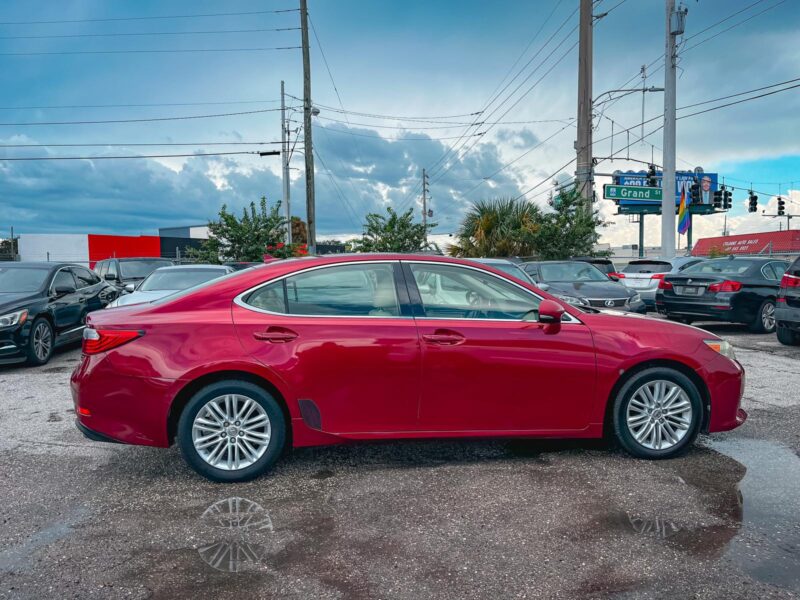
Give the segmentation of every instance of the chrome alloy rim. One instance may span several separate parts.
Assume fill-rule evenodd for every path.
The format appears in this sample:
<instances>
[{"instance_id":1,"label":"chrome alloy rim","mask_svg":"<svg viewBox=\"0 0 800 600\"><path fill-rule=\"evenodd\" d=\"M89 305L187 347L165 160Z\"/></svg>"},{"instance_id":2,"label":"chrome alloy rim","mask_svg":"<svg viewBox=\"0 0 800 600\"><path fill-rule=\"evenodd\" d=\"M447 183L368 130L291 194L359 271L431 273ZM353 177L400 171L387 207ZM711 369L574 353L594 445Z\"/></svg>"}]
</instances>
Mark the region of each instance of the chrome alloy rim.
<instances>
[{"instance_id":1,"label":"chrome alloy rim","mask_svg":"<svg viewBox=\"0 0 800 600\"><path fill-rule=\"evenodd\" d=\"M50 353L52 345L52 333L50 328L43 320L35 327L33 334L33 349L37 358L42 361L48 357Z\"/></svg>"},{"instance_id":2,"label":"chrome alloy rim","mask_svg":"<svg viewBox=\"0 0 800 600\"><path fill-rule=\"evenodd\" d=\"M685 390L674 382L665 380L655 380L644 384L635 391L628 404L626 417L629 431L638 443L648 449L657 450L669 449L677 444L686 436L692 423L693 411L691 403Z\"/></svg>"},{"instance_id":3,"label":"chrome alloy rim","mask_svg":"<svg viewBox=\"0 0 800 600\"><path fill-rule=\"evenodd\" d=\"M770 331L774 328L776 324L775 313L775 306L771 303L767 303L764 307L762 311L762 323L765 330Z\"/></svg>"},{"instance_id":4,"label":"chrome alloy rim","mask_svg":"<svg viewBox=\"0 0 800 600\"><path fill-rule=\"evenodd\" d=\"M195 417L192 428L192 437L194 448L204 461L215 468L231 471L243 469L253 464L261 458L267 449L271 438L271 423L265 409L253 399L239 394L227 394L212 399L205 404Z\"/></svg>"}]
</instances>

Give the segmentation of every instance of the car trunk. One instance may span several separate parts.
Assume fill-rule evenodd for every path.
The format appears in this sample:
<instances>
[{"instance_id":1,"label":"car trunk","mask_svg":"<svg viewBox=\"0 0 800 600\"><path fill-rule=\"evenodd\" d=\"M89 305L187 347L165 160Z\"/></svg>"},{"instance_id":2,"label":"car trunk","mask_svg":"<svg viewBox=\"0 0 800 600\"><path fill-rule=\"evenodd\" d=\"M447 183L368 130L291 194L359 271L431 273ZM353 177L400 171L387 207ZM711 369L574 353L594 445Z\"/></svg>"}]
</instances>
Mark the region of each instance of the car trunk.
<instances>
[{"instance_id":1,"label":"car trunk","mask_svg":"<svg viewBox=\"0 0 800 600\"><path fill-rule=\"evenodd\" d=\"M732 281L729 277L702 274L693 276L683 275L671 275L664 278L667 283L672 285L672 290L664 290L665 297L671 295L684 301L689 301L696 300L701 302L716 298L717 291L708 291L709 286L716 283L721 284L726 281Z\"/></svg>"},{"instance_id":2,"label":"car trunk","mask_svg":"<svg viewBox=\"0 0 800 600\"><path fill-rule=\"evenodd\" d=\"M621 282L630 288L639 290L644 289L654 289L658 286L658 282L671 270L671 264L663 261L633 261L623 269Z\"/></svg>"}]
</instances>

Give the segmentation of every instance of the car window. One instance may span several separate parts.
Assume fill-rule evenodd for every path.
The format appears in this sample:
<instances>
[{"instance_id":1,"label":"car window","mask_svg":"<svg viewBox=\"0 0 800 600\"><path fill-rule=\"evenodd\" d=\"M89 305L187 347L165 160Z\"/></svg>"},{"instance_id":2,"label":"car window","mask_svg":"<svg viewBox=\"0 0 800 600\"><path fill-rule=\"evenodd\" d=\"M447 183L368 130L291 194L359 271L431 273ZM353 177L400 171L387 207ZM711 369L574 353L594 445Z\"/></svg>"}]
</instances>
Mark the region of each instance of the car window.
<instances>
[{"instance_id":1,"label":"car window","mask_svg":"<svg viewBox=\"0 0 800 600\"><path fill-rule=\"evenodd\" d=\"M0 293L12 293L33 292L42 288L50 272L49 269L43 268L7 267L0 266Z\"/></svg>"},{"instance_id":2,"label":"car window","mask_svg":"<svg viewBox=\"0 0 800 600\"><path fill-rule=\"evenodd\" d=\"M492 275L475 270L456 266L412 263L410 267L419 291L425 316L431 318L454 318L458 319L481 318L519 320L532 310L537 310L540 302L538 298L509 282L504 281Z\"/></svg>"},{"instance_id":3,"label":"car window","mask_svg":"<svg viewBox=\"0 0 800 600\"><path fill-rule=\"evenodd\" d=\"M274 311L298 315L329 316L378 316L391 317L401 315L394 282L393 265L385 263L365 263L365 264L333 266L301 273L286 278L283 282L286 303L284 311ZM262 287L262 294L253 294L246 300L249 304L270 310L267 305L277 306L281 303L279 291L277 287L273 291Z\"/></svg>"},{"instance_id":4,"label":"car window","mask_svg":"<svg viewBox=\"0 0 800 600\"><path fill-rule=\"evenodd\" d=\"M287 314L288 310L286 306L284 281L282 280L272 284L264 286L254 291L244 300L246 304L262 310L278 313Z\"/></svg>"},{"instance_id":5,"label":"car window","mask_svg":"<svg viewBox=\"0 0 800 600\"><path fill-rule=\"evenodd\" d=\"M67 269L61 269L56 274L51 285L51 289L55 290L60 287L68 288L74 290L76 289L76 283L71 272Z\"/></svg>"},{"instance_id":6,"label":"car window","mask_svg":"<svg viewBox=\"0 0 800 600\"><path fill-rule=\"evenodd\" d=\"M116 261L112 260L108 262L108 269L107 273L113 276L114 279L118 278L117 264Z\"/></svg>"},{"instance_id":7,"label":"car window","mask_svg":"<svg viewBox=\"0 0 800 600\"><path fill-rule=\"evenodd\" d=\"M565 262L563 263L546 263L540 264L539 268L541 275L541 280L545 282L564 282L587 281L608 281L608 277L591 264L583 262Z\"/></svg>"},{"instance_id":8,"label":"car window","mask_svg":"<svg viewBox=\"0 0 800 600\"><path fill-rule=\"evenodd\" d=\"M102 280L108 270L108 263L105 261L99 261L95 266L95 271Z\"/></svg>"},{"instance_id":9,"label":"car window","mask_svg":"<svg viewBox=\"0 0 800 600\"><path fill-rule=\"evenodd\" d=\"M770 280L774 280L778 279L773 268L773 263L768 263L763 265L761 269L762 273L765 278Z\"/></svg>"},{"instance_id":10,"label":"car window","mask_svg":"<svg viewBox=\"0 0 800 600\"><path fill-rule=\"evenodd\" d=\"M683 271L688 268L701 262L703 261L699 260L696 260L698 261L690 261L678 267L678 272Z\"/></svg>"},{"instance_id":11,"label":"car window","mask_svg":"<svg viewBox=\"0 0 800 600\"><path fill-rule=\"evenodd\" d=\"M71 269L77 282L78 288L90 287L100 282L100 280L98 276L85 268L79 267L74 267Z\"/></svg>"},{"instance_id":12,"label":"car window","mask_svg":"<svg viewBox=\"0 0 800 600\"><path fill-rule=\"evenodd\" d=\"M786 271L788 267L788 263L781 261L775 261L770 264L775 275L775 280L780 280Z\"/></svg>"},{"instance_id":13,"label":"car window","mask_svg":"<svg viewBox=\"0 0 800 600\"><path fill-rule=\"evenodd\" d=\"M666 273L671 270L672 266L669 262L661 261L636 261L630 263L623 268L622 273L642 273L646 274L651 273Z\"/></svg>"},{"instance_id":14,"label":"car window","mask_svg":"<svg viewBox=\"0 0 800 600\"><path fill-rule=\"evenodd\" d=\"M796 277L800 277L800 257L798 257L786 270L787 273Z\"/></svg>"},{"instance_id":15,"label":"car window","mask_svg":"<svg viewBox=\"0 0 800 600\"><path fill-rule=\"evenodd\" d=\"M185 268L183 269L175 269L157 270L150 274L142 283L139 287L139 291L154 291L183 290L224 275L227 271L219 268L213 269Z\"/></svg>"},{"instance_id":16,"label":"car window","mask_svg":"<svg viewBox=\"0 0 800 600\"><path fill-rule=\"evenodd\" d=\"M123 279L143 279L158 268L172 265L171 261L155 259L147 259L145 260L125 260L120 262L120 274Z\"/></svg>"},{"instance_id":17,"label":"car window","mask_svg":"<svg viewBox=\"0 0 800 600\"><path fill-rule=\"evenodd\" d=\"M749 260L726 259L716 259L702 262L685 269L684 273L711 274L734 275L739 275L743 274L753 266L754 262Z\"/></svg>"}]
</instances>

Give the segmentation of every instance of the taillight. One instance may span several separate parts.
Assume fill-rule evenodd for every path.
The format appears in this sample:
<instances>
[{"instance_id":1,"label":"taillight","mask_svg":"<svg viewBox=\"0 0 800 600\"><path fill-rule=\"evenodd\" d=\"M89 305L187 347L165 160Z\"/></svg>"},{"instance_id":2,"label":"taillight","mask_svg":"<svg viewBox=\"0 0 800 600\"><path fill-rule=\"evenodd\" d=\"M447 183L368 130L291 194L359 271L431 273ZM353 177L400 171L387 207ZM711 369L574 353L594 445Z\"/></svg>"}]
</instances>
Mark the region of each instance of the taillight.
<instances>
[{"instance_id":1,"label":"taillight","mask_svg":"<svg viewBox=\"0 0 800 600\"><path fill-rule=\"evenodd\" d=\"M800 277L788 274L784 274L781 280L780 285L780 289L796 288L800 287Z\"/></svg>"},{"instance_id":2,"label":"taillight","mask_svg":"<svg viewBox=\"0 0 800 600\"><path fill-rule=\"evenodd\" d=\"M665 275L664 273L655 273L657 274L652 274L650 278L653 279L659 280L663 280L663 279Z\"/></svg>"},{"instance_id":3,"label":"taillight","mask_svg":"<svg viewBox=\"0 0 800 600\"><path fill-rule=\"evenodd\" d=\"M610 277L615 277L620 279L625 278L625 274L623 273L612 272L607 275Z\"/></svg>"},{"instance_id":4,"label":"taillight","mask_svg":"<svg viewBox=\"0 0 800 600\"><path fill-rule=\"evenodd\" d=\"M137 330L124 330L102 329L86 328L83 333L82 352L87 355L92 355L107 351L120 346L142 336L144 332Z\"/></svg>"},{"instance_id":5,"label":"taillight","mask_svg":"<svg viewBox=\"0 0 800 600\"><path fill-rule=\"evenodd\" d=\"M658 285L658 289L665 290L671 290L673 289L673 285L672 283L661 278L659 281Z\"/></svg>"},{"instance_id":6,"label":"taillight","mask_svg":"<svg viewBox=\"0 0 800 600\"><path fill-rule=\"evenodd\" d=\"M741 283L737 281L725 280L725 281L717 283L710 284L707 289L707 291L712 292L736 292L740 291L742 287Z\"/></svg>"}]
</instances>

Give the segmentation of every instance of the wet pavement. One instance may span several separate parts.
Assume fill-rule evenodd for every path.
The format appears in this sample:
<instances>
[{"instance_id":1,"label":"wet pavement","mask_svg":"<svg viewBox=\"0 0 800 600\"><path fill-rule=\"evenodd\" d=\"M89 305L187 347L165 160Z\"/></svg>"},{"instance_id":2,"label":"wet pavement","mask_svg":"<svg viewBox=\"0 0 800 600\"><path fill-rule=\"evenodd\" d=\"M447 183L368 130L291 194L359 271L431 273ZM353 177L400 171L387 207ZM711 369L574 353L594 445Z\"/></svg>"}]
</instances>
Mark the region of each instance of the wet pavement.
<instances>
[{"instance_id":1,"label":"wet pavement","mask_svg":"<svg viewBox=\"0 0 800 600\"><path fill-rule=\"evenodd\" d=\"M75 430L66 380L79 355L75 349L60 353L47 368L0 368L0 598L510 598L800 598L800 348L781 348L773 336L754 336L739 328L717 325L707 327L732 340L749 374L745 405L752 416L740 430L699 440L698 446L680 459L657 462L637 461L601 442L468 441L381 443L293 451L285 456L271 475L246 484L222 486L199 478L183 464L177 451L90 443Z\"/></svg>"}]
</instances>

